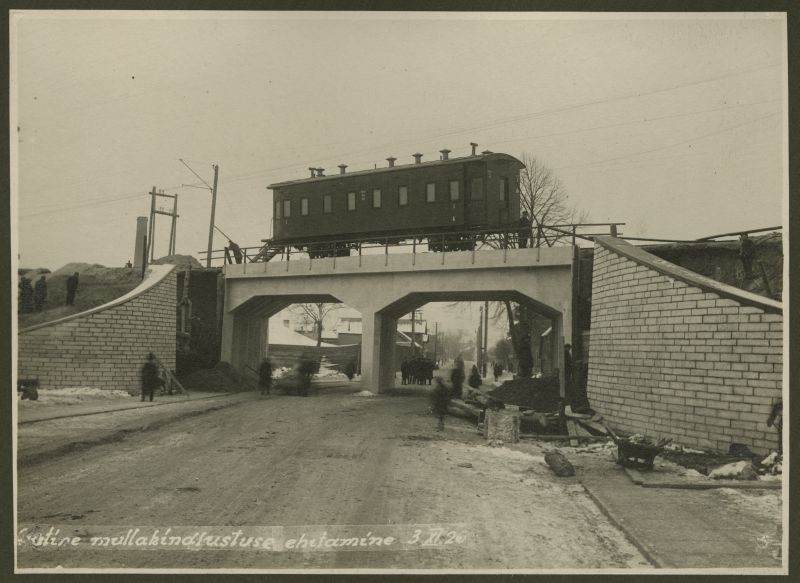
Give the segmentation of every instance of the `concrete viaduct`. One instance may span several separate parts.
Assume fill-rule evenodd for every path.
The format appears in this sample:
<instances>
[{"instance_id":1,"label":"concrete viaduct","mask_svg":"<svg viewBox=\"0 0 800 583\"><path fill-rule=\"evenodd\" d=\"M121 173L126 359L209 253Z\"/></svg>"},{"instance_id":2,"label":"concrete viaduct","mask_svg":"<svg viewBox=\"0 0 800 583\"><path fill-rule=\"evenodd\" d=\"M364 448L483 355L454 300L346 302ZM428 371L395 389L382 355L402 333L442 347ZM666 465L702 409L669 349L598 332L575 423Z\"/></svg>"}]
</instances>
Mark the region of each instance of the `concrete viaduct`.
<instances>
[{"instance_id":1,"label":"concrete viaduct","mask_svg":"<svg viewBox=\"0 0 800 583\"><path fill-rule=\"evenodd\" d=\"M260 263L225 265L225 307L222 326L221 358L238 370L257 369L262 358L267 354L269 318L293 303L318 302L341 302L359 311L362 316L362 388L378 392L393 388L395 380L394 350L398 318L429 302L440 301L495 301L508 300L529 305L553 320L557 349L554 353L559 361L563 358L562 343L572 342L573 281L574 247L563 246L550 248L515 249L435 253L370 255Z\"/></svg>"}]
</instances>

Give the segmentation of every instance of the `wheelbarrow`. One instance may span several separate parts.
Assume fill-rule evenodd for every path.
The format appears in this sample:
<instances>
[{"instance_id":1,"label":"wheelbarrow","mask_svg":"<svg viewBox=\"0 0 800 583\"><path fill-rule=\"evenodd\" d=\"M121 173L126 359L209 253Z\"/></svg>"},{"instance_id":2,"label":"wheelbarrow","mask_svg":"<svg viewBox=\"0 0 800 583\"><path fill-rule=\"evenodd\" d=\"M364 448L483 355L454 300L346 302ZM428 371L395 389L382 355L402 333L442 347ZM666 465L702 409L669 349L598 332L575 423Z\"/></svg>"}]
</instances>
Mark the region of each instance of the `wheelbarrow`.
<instances>
[{"instance_id":1,"label":"wheelbarrow","mask_svg":"<svg viewBox=\"0 0 800 583\"><path fill-rule=\"evenodd\" d=\"M661 453L666 445L673 440L669 439L661 439L655 444L631 442L628 438L618 437L606 424L605 427L614 442L618 446L618 451L616 463L624 467L641 470L652 470L655 457Z\"/></svg>"}]
</instances>

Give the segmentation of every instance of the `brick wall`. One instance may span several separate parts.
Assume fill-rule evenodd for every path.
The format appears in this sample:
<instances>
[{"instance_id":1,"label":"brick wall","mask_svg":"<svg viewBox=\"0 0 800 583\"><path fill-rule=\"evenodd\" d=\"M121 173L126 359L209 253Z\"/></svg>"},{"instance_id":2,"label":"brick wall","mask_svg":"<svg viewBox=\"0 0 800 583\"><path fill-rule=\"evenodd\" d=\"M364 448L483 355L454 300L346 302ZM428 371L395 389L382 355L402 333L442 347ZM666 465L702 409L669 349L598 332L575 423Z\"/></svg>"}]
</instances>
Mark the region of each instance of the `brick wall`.
<instances>
[{"instance_id":1,"label":"brick wall","mask_svg":"<svg viewBox=\"0 0 800 583\"><path fill-rule=\"evenodd\" d=\"M730 442L743 443L760 454L777 447L777 432L765 424L772 405L782 395L782 357L783 317L780 303L719 283L669 263L615 238L597 238L594 255L588 385L586 390L593 408L602 414L613 427L654 437L672 437L677 443L727 452Z\"/></svg>"},{"instance_id":2,"label":"brick wall","mask_svg":"<svg viewBox=\"0 0 800 583\"><path fill-rule=\"evenodd\" d=\"M146 281L129 294L98 308L59 320L21 330L18 336L18 378L38 378L42 388L89 387L140 391L140 369L148 352L153 351L167 367L174 370L176 341L176 271L172 265L153 265Z\"/></svg>"}]
</instances>

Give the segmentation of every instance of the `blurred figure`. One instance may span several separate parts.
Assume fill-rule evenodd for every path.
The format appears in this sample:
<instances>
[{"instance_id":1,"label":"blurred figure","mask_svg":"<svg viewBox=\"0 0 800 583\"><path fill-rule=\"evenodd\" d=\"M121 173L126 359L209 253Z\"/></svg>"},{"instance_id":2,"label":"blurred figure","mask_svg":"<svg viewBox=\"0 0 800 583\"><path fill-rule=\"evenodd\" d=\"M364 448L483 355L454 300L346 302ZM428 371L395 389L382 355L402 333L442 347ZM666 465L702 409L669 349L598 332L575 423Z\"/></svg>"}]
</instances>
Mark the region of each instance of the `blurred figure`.
<instances>
[{"instance_id":1,"label":"blurred figure","mask_svg":"<svg viewBox=\"0 0 800 583\"><path fill-rule=\"evenodd\" d=\"M463 383L465 379L465 374L463 368L457 366L452 370L451 374L452 396L456 398L461 398L463 391Z\"/></svg>"},{"instance_id":2,"label":"blurred figure","mask_svg":"<svg viewBox=\"0 0 800 583\"><path fill-rule=\"evenodd\" d=\"M34 307L33 296L34 298L34 291L29 278L22 276L19 283L19 311L24 314L32 312Z\"/></svg>"},{"instance_id":3,"label":"blurred figure","mask_svg":"<svg viewBox=\"0 0 800 583\"><path fill-rule=\"evenodd\" d=\"M74 305L75 298L78 286L79 280L79 276L78 272L74 272L71 276L67 278L66 285L66 305L70 306Z\"/></svg>"},{"instance_id":4,"label":"blurred figure","mask_svg":"<svg viewBox=\"0 0 800 583\"><path fill-rule=\"evenodd\" d=\"M228 246L232 253L234 257L235 263L241 264L243 259L243 255L241 249L234 241L228 240Z\"/></svg>"},{"instance_id":5,"label":"blurred figure","mask_svg":"<svg viewBox=\"0 0 800 583\"><path fill-rule=\"evenodd\" d=\"M493 373L495 381L496 382L498 381L503 372L503 368L501 364L496 362L493 368Z\"/></svg>"},{"instance_id":6,"label":"blurred figure","mask_svg":"<svg viewBox=\"0 0 800 583\"><path fill-rule=\"evenodd\" d=\"M145 397L149 395L149 402L153 401L155 389L163 384L163 382L160 376L159 369L155 356L152 352L148 354L147 360L142 367L141 372L142 389L141 400L144 403Z\"/></svg>"},{"instance_id":7,"label":"blurred figure","mask_svg":"<svg viewBox=\"0 0 800 583\"><path fill-rule=\"evenodd\" d=\"M311 386L311 381L315 371L315 364L307 355L303 355L300 360L297 367L298 377L298 393L303 396L308 396L308 392Z\"/></svg>"},{"instance_id":8,"label":"blurred figure","mask_svg":"<svg viewBox=\"0 0 800 583\"><path fill-rule=\"evenodd\" d=\"M528 241L530 237L531 225L528 213L527 211L523 211L518 223L519 227L518 234L519 248L526 248L528 245Z\"/></svg>"},{"instance_id":9,"label":"blurred figure","mask_svg":"<svg viewBox=\"0 0 800 583\"><path fill-rule=\"evenodd\" d=\"M45 275L41 275L37 281L34 288L34 299L35 309L37 312L42 311L48 295L47 289L47 285Z\"/></svg>"},{"instance_id":10,"label":"blurred figure","mask_svg":"<svg viewBox=\"0 0 800 583\"><path fill-rule=\"evenodd\" d=\"M269 395L273 380L273 367L269 359L264 358L259 368L259 384L261 391L261 395Z\"/></svg>"},{"instance_id":11,"label":"blurred figure","mask_svg":"<svg viewBox=\"0 0 800 583\"><path fill-rule=\"evenodd\" d=\"M444 384L441 379L437 376L435 386L431 393L431 409L433 413L438 419L437 430L442 432L444 429L444 420L447 413L449 403L451 396L449 389Z\"/></svg>"},{"instance_id":12,"label":"blurred figure","mask_svg":"<svg viewBox=\"0 0 800 583\"><path fill-rule=\"evenodd\" d=\"M478 370L477 365L473 365L468 381L469 386L476 389L482 384L482 380L480 374Z\"/></svg>"}]
</instances>

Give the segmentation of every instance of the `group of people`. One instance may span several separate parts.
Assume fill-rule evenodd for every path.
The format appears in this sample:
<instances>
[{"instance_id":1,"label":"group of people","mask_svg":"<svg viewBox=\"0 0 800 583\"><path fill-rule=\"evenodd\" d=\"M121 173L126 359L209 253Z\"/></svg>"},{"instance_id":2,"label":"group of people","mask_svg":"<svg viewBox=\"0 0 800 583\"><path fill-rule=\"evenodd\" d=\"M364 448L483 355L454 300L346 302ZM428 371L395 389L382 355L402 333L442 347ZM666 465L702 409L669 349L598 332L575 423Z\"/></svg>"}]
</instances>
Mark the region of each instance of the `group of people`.
<instances>
[{"instance_id":1,"label":"group of people","mask_svg":"<svg viewBox=\"0 0 800 583\"><path fill-rule=\"evenodd\" d=\"M24 275L20 277L19 286L19 312L24 314L34 312L41 312L44 308L47 302L48 294L48 286L46 277L43 273L34 284ZM67 278L66 283L66 306L73 306L78 286L79 274L76 272Z\"/></svg>"},{"instance_id":2,"label":"group of people","mask_svg":"<svg viewBox=\"0 0 800 583\"><path fill-rule=\"evenodd\" d=\"M432 384L434 371L436 367L435 363L430 359L420 356L415 356L411 358L405 358L401 364L401 377L403 385L412 384Z\"/></svg>"}]
</instances>

